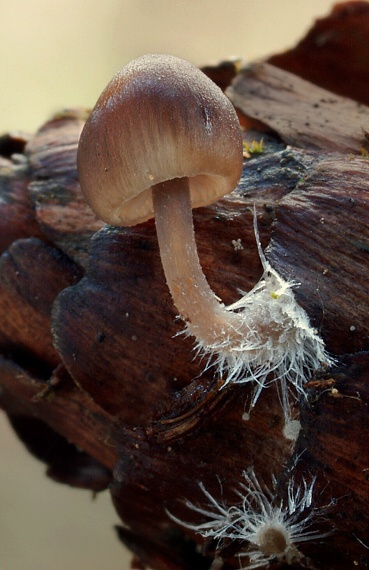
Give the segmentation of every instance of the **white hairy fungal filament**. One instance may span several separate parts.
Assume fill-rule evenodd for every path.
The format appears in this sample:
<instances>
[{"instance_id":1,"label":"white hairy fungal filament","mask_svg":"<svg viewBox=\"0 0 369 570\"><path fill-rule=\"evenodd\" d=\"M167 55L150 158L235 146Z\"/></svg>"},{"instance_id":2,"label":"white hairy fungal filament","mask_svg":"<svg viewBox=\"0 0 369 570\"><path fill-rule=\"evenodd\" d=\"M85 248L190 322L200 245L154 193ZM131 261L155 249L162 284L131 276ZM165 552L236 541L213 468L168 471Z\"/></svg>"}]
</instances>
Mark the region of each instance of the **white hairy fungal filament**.
<instances>
[{"instance_id":1,"label":"white hairy fungal filament","mask_svg":"<svg viewBox=\"0 0 369 570\"><path fill-rule=\"evenodd\" d=\"M312 507L315 478L309 483L304 479L300 485L296 486L293 478L288 481L286 500L282 500L276 496L275 492L263 486L252 471L243 473L244 481L235 492L240 499L237 504L229 506L223 502L218 500L200 483L200 487L207 501L207 506L199 506L186 500L186 505L201 516L204 521L197 524L185 523L169 513L170 517L178 523L197 532L204 538L211 538L218 542L218 554L221 550L224 541L241 541L243 547L238 556L242 559L248 557L247 565L241 568L250 570L262 567L274 562L284 562L288 564L302 560L304 556L298 548L301 543L326 537L329 533L313 529L314 519L323 513L325 508L317 509Z\"/></svg>"},{"instance_id":2,"label":"white hairy fungal filament","mask_svg":"<svg viewBox=\"0 0 369 570\"><path fill-rule=\"evenodd\" d=\"M187 323L184 333L196 337L195 353L206 359L205 370L214 366L218 376L224 379L223 387L227 385L254 382L255 386L252 396L250 409L255 405L263 389L273 383L279 381L279 392L286 422L291 421L290 404L291 386L294 398L306 395L304 384L311 379L318 370L329 367L335 362L326 352L323 340L311 325L306 312L297 302L292 288L298 284L284 280L266 259L260 244L255 214L254 219L254 228L258 250L263 269L263 273L259 281L252 290L244 294L239 300L224 308L231 314L236 314L239 319L233 319L229 333L219 338L212 344L202 339L191 323Z\"/></svg>"}]
</instances>

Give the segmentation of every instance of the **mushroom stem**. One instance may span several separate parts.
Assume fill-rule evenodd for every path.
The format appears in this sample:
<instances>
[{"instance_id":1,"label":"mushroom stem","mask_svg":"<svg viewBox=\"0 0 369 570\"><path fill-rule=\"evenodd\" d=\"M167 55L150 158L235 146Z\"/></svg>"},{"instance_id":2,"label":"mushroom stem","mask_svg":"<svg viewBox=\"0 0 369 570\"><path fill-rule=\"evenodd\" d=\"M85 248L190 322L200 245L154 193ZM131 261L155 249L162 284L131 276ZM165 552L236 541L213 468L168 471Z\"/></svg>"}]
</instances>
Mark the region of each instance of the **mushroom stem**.
<instances>
[{"instance_id":1,"label":"mushroom stem","mask_svg":"<svg viewBox=\"0 0 369 570\"><path fill-rule=\"evenodd\" d=\"M226 337L228 345L232 341L240 342L240 334L235 329L231 322L238 320L236 314L228 312L223 304L219 302L204 276L198 257L194 230L188 177L171 179L153 186L153 200L157 233L162 263L168 285L174 302L182 318L187 324L188 330L206 345L222 344Z\"/></svg>"},{"instance_id":2,"label":"mushroom stem","mask_svg":"<svg viewBox=\"0 0 369 570\"><path fill-rule=\"evenodd\" d=\"M256 383L251 404L252 408L271 375L281 380L281 395L286 421L291 419L287 380L291 381L299 393L305 394L303 384L319 367L333 363L325 351L323 341L310 325L307 315L297 303L292 290L292 284L282 279L265 258L257 238L259 254L264 270L262 277L252 290L242 296L238 301L227 307L216 298L202 271L197 252L193 223L189 183L189 178L175 178L152 187L153 203L161 258L168 286L181 317L186 323L185 331L196 338L196 351L209 357L208 366L210 362L216 366L219 376L226 379L225 385L231 382L247 382L253 379Z\"/></svg>"}]
</instances>

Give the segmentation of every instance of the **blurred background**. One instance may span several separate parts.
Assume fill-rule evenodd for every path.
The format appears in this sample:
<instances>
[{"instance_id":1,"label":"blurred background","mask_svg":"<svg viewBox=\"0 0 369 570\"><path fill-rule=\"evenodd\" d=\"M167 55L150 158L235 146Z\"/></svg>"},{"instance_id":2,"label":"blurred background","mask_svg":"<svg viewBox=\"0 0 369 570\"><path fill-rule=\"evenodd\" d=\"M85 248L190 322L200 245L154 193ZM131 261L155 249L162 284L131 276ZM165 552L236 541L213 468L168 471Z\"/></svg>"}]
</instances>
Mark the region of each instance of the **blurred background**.
<instances>
[{"instance_id":1,"label":"blurred background","mask_svg":"<svg viewBox=\"0 0 369 570\"><path fill-rule=\"evenodd\" d=\"M199 66L235 56L251 61L292 47L306 32L316 18L326 15L334 4L333 0L65 0L0 0L0 133L12 130L35 131L52 113L66 107L79 106L91 107L108 81L128 61L145 53L154 52L171 53L189 60ZM119 523L106 491L93 500L90 492L67 488L47 480L44 466L28 455L9 428L4 414L0 411L0 570L99 570L103 567L113 570L129 569L129 558L114 536L113 525Z\"/></svg>"}]
</instances>

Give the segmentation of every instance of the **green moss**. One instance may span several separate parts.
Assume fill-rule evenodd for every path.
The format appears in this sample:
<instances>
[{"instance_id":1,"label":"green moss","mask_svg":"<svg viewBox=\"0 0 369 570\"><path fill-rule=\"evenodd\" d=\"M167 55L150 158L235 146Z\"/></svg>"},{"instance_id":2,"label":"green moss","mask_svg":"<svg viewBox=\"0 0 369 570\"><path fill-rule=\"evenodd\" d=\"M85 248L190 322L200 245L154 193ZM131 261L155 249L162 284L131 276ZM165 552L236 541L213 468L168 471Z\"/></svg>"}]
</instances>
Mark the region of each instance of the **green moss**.
<instances>
[{"instance_id":1,"label":"green moss","mask_svg":"<svg viewBox=\"0 0 369 570\"><path fill-rule=\"evenodd\" d=\"M262 154L262 153L264 149L264 143L263 138L259 141L254 140L250 143L246 141L243 142L243 147L244 155L247 159L248 158L252 155L257 154Z\"/></svg>"}]
</instances>

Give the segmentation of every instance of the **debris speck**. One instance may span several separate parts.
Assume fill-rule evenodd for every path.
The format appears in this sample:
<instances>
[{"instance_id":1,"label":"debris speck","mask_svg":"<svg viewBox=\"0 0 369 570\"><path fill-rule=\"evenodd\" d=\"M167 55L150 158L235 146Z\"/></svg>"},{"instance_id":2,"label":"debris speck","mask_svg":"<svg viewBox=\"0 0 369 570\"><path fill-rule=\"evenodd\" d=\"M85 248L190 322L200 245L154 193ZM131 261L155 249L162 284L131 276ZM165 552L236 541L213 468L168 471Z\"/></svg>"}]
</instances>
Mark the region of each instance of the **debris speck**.
<instances>
[{"instance_id":1,"label":"debris speck","mask_svg":"<svg viewBox=\"0 0 369 570\"><path fill-rule=\"evenodd\" d=\"M240 238L236 240L232 240L232 244L235 251L239 251L244 249L243 245L242 244L241 238Z\"/></svg>"}]
</instances>

